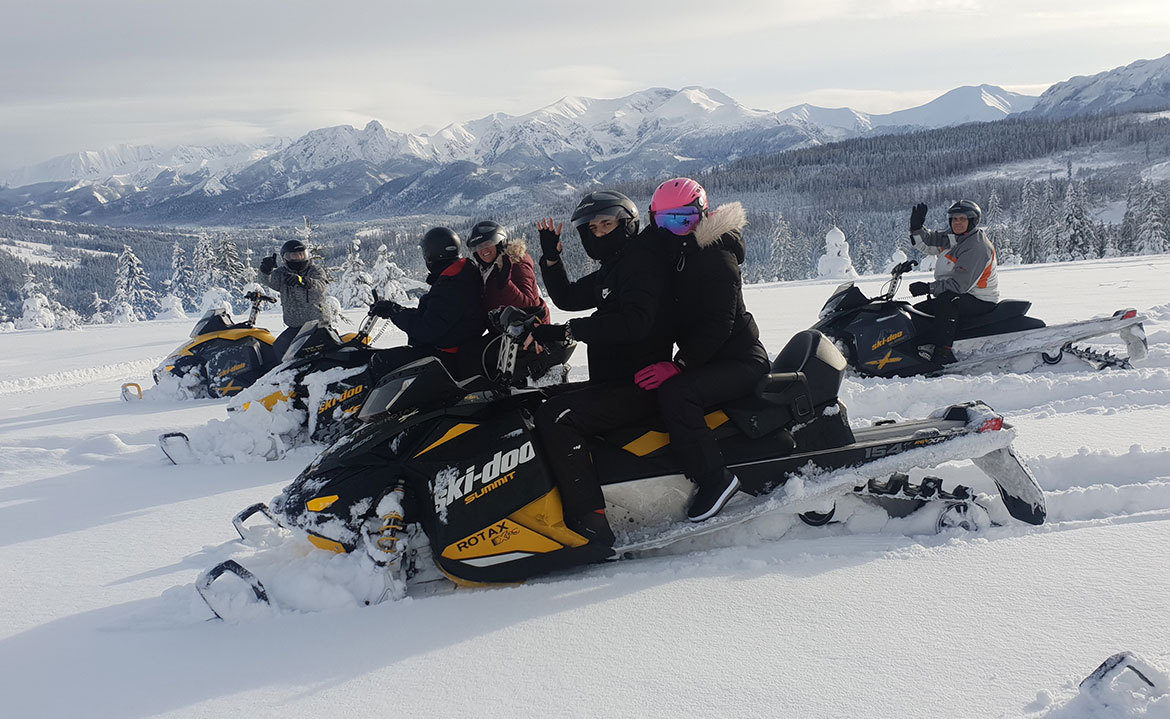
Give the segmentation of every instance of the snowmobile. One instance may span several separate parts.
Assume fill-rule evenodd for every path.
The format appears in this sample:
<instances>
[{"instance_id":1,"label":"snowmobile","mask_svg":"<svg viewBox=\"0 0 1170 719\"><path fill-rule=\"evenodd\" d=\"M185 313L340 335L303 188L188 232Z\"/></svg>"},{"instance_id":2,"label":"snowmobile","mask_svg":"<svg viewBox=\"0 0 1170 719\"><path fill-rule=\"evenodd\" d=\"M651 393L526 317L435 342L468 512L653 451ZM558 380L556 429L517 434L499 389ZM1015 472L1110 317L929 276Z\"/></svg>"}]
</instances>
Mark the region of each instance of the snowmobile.
<instances>
[{"instance_id":1,"label":"snowmobile","mask_svg":"<svg viewBox=\"0 0 1170 719\"><path fill-rule=\"evenodd\" d=\"M928 330L934 318L914 308L909 302L894 299L904 274L918 265L911 260L896 265L882 293L870 299L851 281L838 286L824 306L814 327L829 337L841 348L852 369L860 374L881 377L974 373L1002 370L1026 373L1039 366L1057 364L1068 354L1099 368L1109 367L1128 368L1146 357L1148 348L1142 317L1132 308L1117 310L1112 316L1051 326L1027 313L1032 303L1020 300L1001 300L989 314L960 318L953 348L955 363L944 364L919 355L919 338ZM1073 344L1116 333L1126 345L1128 356L1122 357Z\"/></svg>"},{"instance_id":2,"label":"snowmobile","mask_svg":"<svg viewBox=\"0 0 1170 719\"><path fill-rule=\"evenodd\" d=\"M246 391L234 397L228 406L228 412L244 412L255 406L271 411L286 402L305 415L304 436L308 441L327 444L349 432L357 422L358 413L378 378L370 371L370 360L378 350L368 346L378 338L371 334L379 318L369 313L356 332L342 337L331 327L315 321L307 322L291 342L280 363ZM494 379L510 386L523 386L530 376L534 381L563 382L567 374L564 364L574 352L575 343L569 343L538 355L535 351L522 349L516 342L500 343ZM504 327L511 325L526 333L538 321L536 308L529 310L508 307L489 313L489 321L503 337ZM168 432L159 436L159 446L174 464L195 462L189 436L182 432ZM296 437L274 438L270 446L265 442L265 457L278 460L288 447L298 444ZM487 343L480 360L487 356L498 338Z\"/></svg>"},{"instance_id":3,"label":"snowmobile","mask_svg":"<svg viewBox=\"0 0 1170 719\"><path fill-rule=\"evenodd\" d=\"M172 352L152 373L156 386L165 375L177 378L181 386L196 398L216 398L232 396L250 386L280 361L273 349L275 338L268 330L255 325L262 303L275 303L277 299L257 291L250 291L244 297L252 304L248 319L237 323L226 310L219 308L206 312L195 325L190 334L191 339ZM124 383L121 389L122 400L142 399L142 389L138 383Z\"/></svg>"},{"instance_id":4,"label":"snowmobile","mask_svg":"<svg viewBox=\"0 0 1170 719\"><path fill-rule=\"evenodd\" d=\"M841 497L858 496L882 506L899 505L901 514L928 505L937 508L937 526L989 527L992 510L966 486L945 487L937 476L913 482L908 472L968 458L994 481L1007 516L1031 524L1042 524L1046 514L1043 492L1010 447L1015 432L990 407L978 402L949 406L924 419L852 428L838 394L847 362L819 331L803 331L786 346L752 396L730 403L706 415L730 467L740 479L744 491L717 516L697 525L682 520L689 490L669 449L670 438L655 421L624 428L594 439L589 446L608 502L607 512L618 539L616 547L596 546L565 526L560 498L533 425L533 412L552 391L539 388L517 391L479 376L457 383L432 357L411 363L382 378L360 411L361 426L326 449L270 505L252 504L232 520L242 539L247 540L246 522L257 513L325 550L352 554L387 574L387 596L400 597L426 583L476 585L521 582L540 575L609 559L630 558L775 512L797 513L806 524L828 524ZM262 579L232 559L203 572L195 587L219 617L212 584L225 573L244 580L258 601L270 601ZM523 330L505 333L506 342L520 342Z\"/></svg>"}]
</instances>

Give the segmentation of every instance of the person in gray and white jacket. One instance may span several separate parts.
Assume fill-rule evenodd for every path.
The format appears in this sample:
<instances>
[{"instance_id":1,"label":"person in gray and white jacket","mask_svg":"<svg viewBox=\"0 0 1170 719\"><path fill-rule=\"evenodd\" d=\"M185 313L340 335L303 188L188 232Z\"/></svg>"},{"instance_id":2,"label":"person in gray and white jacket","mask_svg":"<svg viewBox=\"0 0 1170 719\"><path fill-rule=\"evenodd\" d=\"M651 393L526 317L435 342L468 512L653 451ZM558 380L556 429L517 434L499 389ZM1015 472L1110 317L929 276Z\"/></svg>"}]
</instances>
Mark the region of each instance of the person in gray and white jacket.
<instances>
[{"instance_id":1,"label":"person in gray and white jacket","mask_svg":"<svg viewBox=\"0 0 1170 719\"><path fill-rule=\"evenodd\" d=\"M932 295L931 299L916 304L915 308L935 317L935 322L931 332L925 334L918 352L923 358L945 364L956 361L951 348L960 317L982 315L993 310L999 300L996 254L994 247L979 224L983 213L978 204L970 200L960 200L948 208L949 231L926 230L923 226L928 207L921 202L912 209L910 225L911 246L921 251L938 256L934 282L912 282L908 289L913 296Z\"/></svg>"},{"instance_id":2,"label":"person in gray and white jacket","mask_svg":"<svg viewBox=\"0 0 1170 719\"><path fill-rule=\"evenodd\" d=\"M328 279L324 271L309 261L306 244L297 238L284 243L281 249L282 264L278 266L276 253L261 260L259 278L260 282L280 293L283 319L287 327L277 338L273 346L277 357L281 357L304 323L314 319L325 323L324 304Z\"/></svg>"}]
</instances>

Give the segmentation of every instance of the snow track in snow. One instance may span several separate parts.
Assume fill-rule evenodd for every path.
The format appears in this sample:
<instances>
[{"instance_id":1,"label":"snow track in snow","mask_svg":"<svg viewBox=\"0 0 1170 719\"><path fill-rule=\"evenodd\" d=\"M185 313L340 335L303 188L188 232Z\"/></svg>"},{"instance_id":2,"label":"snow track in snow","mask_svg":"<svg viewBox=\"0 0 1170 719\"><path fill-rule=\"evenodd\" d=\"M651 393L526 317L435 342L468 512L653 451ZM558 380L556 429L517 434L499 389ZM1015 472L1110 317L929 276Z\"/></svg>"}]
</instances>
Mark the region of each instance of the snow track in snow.
<instances>
[{"instance_id":1,"label":"snow track in snow","mask_svg":"<svg viewBox=\"0 0 1170 719\"><path fill-rule=\"evenodd\" d=\"M70 386L92 382L120 381L134 378L143 385L144 389L150 386L151 380L139 379L143 377L149 378L152 371L161 362L162 356L143 360L110 364L96 367L82 368L38 376L20 377L12 379L0 380L0 395L50 388Z\"/></svg>"}]
</instances>

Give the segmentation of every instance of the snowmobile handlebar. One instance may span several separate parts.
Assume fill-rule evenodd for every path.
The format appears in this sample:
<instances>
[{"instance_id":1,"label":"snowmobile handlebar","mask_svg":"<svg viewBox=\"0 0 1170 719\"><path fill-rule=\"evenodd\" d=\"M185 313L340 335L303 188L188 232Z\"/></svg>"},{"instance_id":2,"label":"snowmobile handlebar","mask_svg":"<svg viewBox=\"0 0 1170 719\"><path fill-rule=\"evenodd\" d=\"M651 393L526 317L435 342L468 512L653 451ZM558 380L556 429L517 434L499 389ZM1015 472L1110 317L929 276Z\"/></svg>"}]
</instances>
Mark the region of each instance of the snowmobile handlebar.
<instances>
[{"instance_id":1,"label":"snowmobile handlebar","mask_svg":"<svg viewBox=\"0 0 1170 719\"><path fill-rule=\"evenodd\" d=\"M254 326L261 307L261 304L265 302L270 303L276 303L277 299L259 291L255 290L245 294L245 299L249 300L251 304L251 309L247 323Z\"/></svg>"},{"instance_id":2,"label":"snowmobile handlebar","mask_svg":"<svg viewBox=\"0 0 1170 719\"><path fill-rule=\"evenodd\" d=\"M897 264L891 269L891 278L886 285L884 290L878 299L889 301L893 300L900 286L902 276L917 267L919 263L915 260L907 260Z\"/></svg>"}]
</instances>

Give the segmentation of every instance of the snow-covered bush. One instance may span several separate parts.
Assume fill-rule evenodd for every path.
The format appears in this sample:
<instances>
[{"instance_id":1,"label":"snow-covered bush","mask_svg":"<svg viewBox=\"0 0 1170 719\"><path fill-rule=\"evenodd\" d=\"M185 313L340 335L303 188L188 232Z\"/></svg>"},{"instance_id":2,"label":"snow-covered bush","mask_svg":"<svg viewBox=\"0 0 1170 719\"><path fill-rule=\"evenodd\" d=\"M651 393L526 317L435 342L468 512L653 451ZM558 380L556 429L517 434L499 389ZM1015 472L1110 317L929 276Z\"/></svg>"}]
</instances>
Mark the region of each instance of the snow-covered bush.
<instances>
[{"instance_id":1,"label":"snow-covered bush","mask_svg":"<svg viewBox=\"0 0 1170 719\"><path fill-rule=\"evenodd\" d=\"M849 247L844 234L838 227L832 226L825 236L825 254L818 260L818 274L820 278L843 279L852 279L859 276L854 268L849 253Z\"/></svg>"},{"instance_id":2,"label":"snow-covered bush","mask_svg":"<svg viewBox=\"0 0 1170 719\"><path fill-rule=\"evenodd\" d=\"M161 299L159 312L156 314L155 319L186 319L187 316L182 307L182 300L173 294L168 294Z\"/></svg>"}]
</instances>

